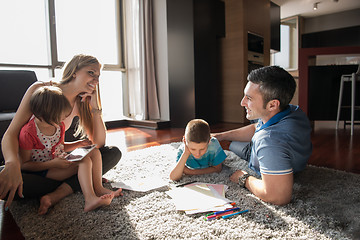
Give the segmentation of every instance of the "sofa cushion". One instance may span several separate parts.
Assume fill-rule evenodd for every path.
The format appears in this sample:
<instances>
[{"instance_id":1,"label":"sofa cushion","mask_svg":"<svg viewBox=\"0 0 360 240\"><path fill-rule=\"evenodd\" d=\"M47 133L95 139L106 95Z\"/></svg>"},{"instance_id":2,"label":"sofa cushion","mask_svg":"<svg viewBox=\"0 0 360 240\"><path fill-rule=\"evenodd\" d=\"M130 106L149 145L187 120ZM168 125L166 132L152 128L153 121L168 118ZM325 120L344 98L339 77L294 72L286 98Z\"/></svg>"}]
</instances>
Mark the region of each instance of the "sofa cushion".
<instances>
[{"instance_id":1,"label":"sofa cushion","mask_svg":"<svg viewBox=\"0 0 360 240\"><path fill-rule=\"evenodd\" d=\"M0 70L0 112L16 112L17 109L21 101L23 96L30 85L37 81L37 77L33 71L21 70Z\"/></svg>"},{"instance_id":2,"label":"sofa cushion","mask_svg":"<svg viewBox=\"0 0 360 240\"><path fill-rule=\"evenodd\" d=\"M29 86L30 86L37 81L37 78L34 71L20 70L0 70L0 133L0 142L4 134L12 120L19 105L23 97ZM3 158L2 151L0 151L0 165L4 163ZM1 149L1 142L0 147Z\"/></svg>"}]
</instances>

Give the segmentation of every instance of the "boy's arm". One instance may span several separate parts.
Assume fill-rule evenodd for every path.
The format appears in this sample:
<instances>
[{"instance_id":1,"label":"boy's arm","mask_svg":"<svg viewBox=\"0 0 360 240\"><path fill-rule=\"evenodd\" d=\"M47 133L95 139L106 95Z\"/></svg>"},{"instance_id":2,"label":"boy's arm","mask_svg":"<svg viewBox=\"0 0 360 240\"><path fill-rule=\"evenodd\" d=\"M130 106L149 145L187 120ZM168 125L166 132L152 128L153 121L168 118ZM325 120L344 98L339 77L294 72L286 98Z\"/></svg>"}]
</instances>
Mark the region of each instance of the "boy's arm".
<instances>
[{"instance_id":1,"label":"boy's arm","mask_svg":"<svg viewBox=\"0 0 360 240\"><path fill-rule=\"evenodd\" d=\"M207 174L216 172L217 173L221 171L222 169L222 163L218 164L218 165L205 168L201 169L190 169L187 167L185 167L183 172L188 175L196 175Z\"/></svg>"},{"instance_id":2,"label":"boy's arm","mask_svg":"<svg viewBox=\"0 0 360 240\"><path fill-rule=\"evenodd\" d=\"M172 181L176 181L182 178L184 171L187 167L185 167L186 162L189 156L190 156L190 152L188 151L186 145L184 151L182 154L174 169L172 170L170 174L170 178Z\"/></svg>"}]
</instances>

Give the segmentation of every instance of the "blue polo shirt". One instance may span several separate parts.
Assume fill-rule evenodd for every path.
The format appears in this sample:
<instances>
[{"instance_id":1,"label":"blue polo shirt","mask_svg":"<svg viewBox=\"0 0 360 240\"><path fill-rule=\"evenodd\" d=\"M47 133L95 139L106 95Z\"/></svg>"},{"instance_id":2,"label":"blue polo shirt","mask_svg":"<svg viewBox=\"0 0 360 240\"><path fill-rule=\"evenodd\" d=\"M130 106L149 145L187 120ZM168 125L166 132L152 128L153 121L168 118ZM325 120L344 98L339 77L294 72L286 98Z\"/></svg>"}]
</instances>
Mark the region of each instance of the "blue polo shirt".
<instances>
[{"instance_id":1,"label":"blue polo shirt","mask_svg":"<svg viewBox=\"0 0 360 240\"><path fill-rule=\"evenodd\" d=\"M274 116L267 122L264 125L260 118L256 130L252 140L252 146L249 167L259 174L276 174L280 175L284 174L295 173L303 170L306 166L308 160L312 152L311 133L311 128L310 123L306 115L298 106L290 105L288 108Z\"/></svg>"},{"instance_id":2,"label":"blue polo shirt","mask_svg":"<svg viewBox=\"0 0 360 240\"><path fill-rule=\"evenodd\" d=\"M212 137L208 145L208 147L206 153L198 159L196 159L191 153L186 163L186 166L192 169L201 169L219 165L221 163L225 160L226 156L226 155L217 139L213 137ZM177 155L177 162L180 160L181 156L184 151L184 143L182 143L182 144L179 148Z\"/></svg>"}]
</instances>

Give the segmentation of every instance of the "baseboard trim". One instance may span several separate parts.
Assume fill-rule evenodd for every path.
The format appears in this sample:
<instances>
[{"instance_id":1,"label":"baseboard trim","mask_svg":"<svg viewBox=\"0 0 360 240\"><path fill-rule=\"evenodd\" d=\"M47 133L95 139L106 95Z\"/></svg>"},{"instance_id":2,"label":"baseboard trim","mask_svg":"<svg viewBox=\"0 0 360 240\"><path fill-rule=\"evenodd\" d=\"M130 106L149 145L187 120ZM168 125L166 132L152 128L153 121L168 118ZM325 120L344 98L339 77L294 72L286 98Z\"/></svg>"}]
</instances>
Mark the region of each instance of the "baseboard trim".
<instances>
[{"instance_id":1,"label":"baseboard trim","mask_svg":"<svg viewBox=\"0 0 360 240\"><path fill-rule=\"evenodd\" d=\"M169 128L170 126L170 121L156 120L139 120L127 119L123 119L125 120L109 121L105 123L107 129L111 129L125 127L139 127L152 129L156 130L158 129Z\"/></svg>"}]
</instances>

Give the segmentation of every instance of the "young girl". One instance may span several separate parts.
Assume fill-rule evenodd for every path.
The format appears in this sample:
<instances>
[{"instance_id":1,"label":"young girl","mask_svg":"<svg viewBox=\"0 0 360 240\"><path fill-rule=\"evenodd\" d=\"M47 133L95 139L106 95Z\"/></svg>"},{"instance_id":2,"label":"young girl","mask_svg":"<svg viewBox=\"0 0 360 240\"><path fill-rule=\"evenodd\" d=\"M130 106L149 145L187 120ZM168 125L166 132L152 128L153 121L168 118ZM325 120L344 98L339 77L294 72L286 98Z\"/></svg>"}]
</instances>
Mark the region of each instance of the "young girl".
<instances>
[{"instance_id":1,"label":"young girl","mask_svg":"<svg viewBox=\"0 0 360 240\"><path fill-rule=\"evenodd\" d=\"M79 126L77 134L85 136L100 148L102 163L101 167L103 175L117 164L121 157L121 151L116 147L104 147L106 135L106 130L104 122L103 122L98 88L101 65L95 57L87 55L80 54L74 56L66 65L64 69L62 79L58 85L69 102L72 108L71 114L64 119L65 130L69 129L74 118L79 117ZM39 176L34 174L22 173L20 170L20 160L18 156L19 147L18 142L18 136L23 125L27 123L33 114L30 109L30 98L33 92L40 87L53 84L49 83L36 82L27 90L13 119L2 140L2 148L5 161L5 167L0 173L0 199L7 199L5 206L5 211L10 206L15 194L20 197L25 198L42 196L40 202L39 214L45 214L49 208L66 196L81 189L76 175L69 178L63 181L57 181Z\"/></svg>"},{"instance_id":2,"label":"young girl","mask_svg":"<svg viewBox=\"0 0 360 240\"><path fill-rule=\"evenodd\" d=\"M95 149L91 152L79 162L71 162L65 159L66 152L71 151L78 147L91 144L90 140L82 140L66 144L64 143L65 129L63 121L71 112L71 105L63 94L60 88L52 86L44 86L37 89L32 95L30 99L30 107L34 116L21 130L19 138L19 144L20 148L19 152L22 163L21 169L24 171L29 171L51 179L61 181L72 176L77 172L79 180L85 199L85 203L84 212L90 211L104 205L110 205L115 193L103 187L101 179L101 159L99 150Z\"/></svg>"}]
</instances>

